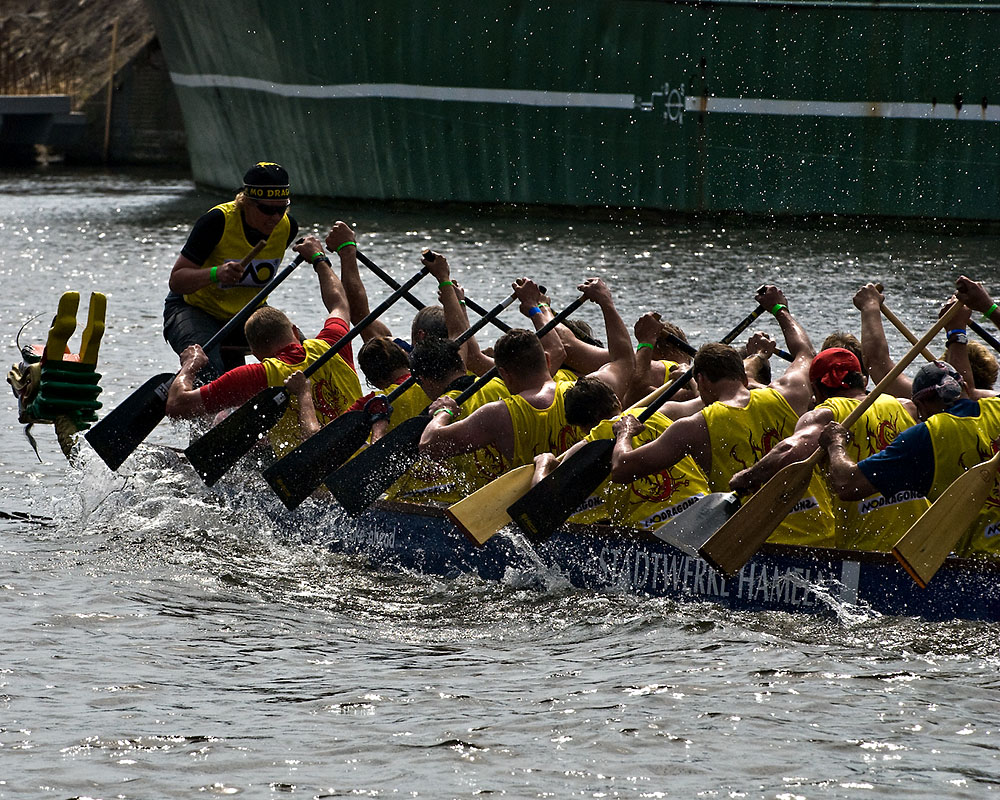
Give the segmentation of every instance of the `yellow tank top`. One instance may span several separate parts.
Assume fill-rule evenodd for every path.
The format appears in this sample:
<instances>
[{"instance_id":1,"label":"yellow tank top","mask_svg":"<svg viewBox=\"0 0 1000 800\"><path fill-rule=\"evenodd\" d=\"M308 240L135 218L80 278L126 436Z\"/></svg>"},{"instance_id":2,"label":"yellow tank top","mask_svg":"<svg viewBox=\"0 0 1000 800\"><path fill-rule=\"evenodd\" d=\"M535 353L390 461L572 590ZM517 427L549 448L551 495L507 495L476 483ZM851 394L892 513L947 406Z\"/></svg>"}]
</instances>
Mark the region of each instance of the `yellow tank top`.
<instances>
[{"instance_id":1,"label":"yellow tank top","mask_svg":"<svg viewBox=\"0 0 1000 800\"><path fill-rule=\"evenodd\" d=\"M565 392L575 384L571 382L557 382L553 402L545 409L537 409L519 395L510 395L504 399L511 417L514 434L514 460L512 466L518 466L532 463L536 455L549 452L559 455L582 438L582 434L573 426L567 423L565 413Z\"/></svg>"},{"instance_id":2,"label":"yellow tank top","mask_svg":"<svg viewBox=\"0 0 1000 800\"><path fill-rule=\"evenodd\" d=\"M671 370L675 368L679 363L674 361L668 360L660 360L660 363L664 365L665 370L664 377L664 385L670 382Z\"/></svg>"},{"instance_id":3,"label":"yellow tank top","mask_svg":"<svg viewBox=\"0 0 1000 800\"><path fill-rule=\"evenodd\" d=\"M324 425L342 413L361 397L361 387L356 373L338 353L310 377L314 404L319 422ZM289 364L277 358L266 358L263 363L269 387L283 386L286 379L294 372L306 368L331 347L328 342L317 339L307 339L303 344L306 353L305 360L295 364ZM293 396L284 414L272 431L269 437L273 449L279 457L293 449L301 442L298 415L298 399Z\"/></svg>"},{"instance_id":4,"label":"yellow tank top","mask_svg":"<svg viewBox=\"0 0 1000 800\"><path fill-rule=\"evenodd\" d=\"M510 467L497 448L492 445L474 451L443 459L420 458L388 491L388 499L411 502L436 502L450 504L454 503L508 471ZM482 406L510 395L502 381L491 381L461 405L463 418ZM452 390L444 394L456 399L462 390Z\"/></svg>"},{"instance_id":5,"label":"yellow tank top","mask_svg":"<svg viewBox=\"0 0 1000 800\"><path fill-rule=\"evenodd\" d=\"M210 284L193 293L184 295L184 300L189 304L205 311L218 320L228 320L244 307L276 273L285 250L290 230L290 223L286 214L268 237L266 246L248 266L240 286L225 289L216 284ZM223 236L201 268L209 269L229 261L241 261L252 248L245 236L241 216L234 200L214 207L224 212L225 222Z\"/></svg>"},{"instance_id":6,"label":"yellow tank top","mask_svg":"<svg viewBox=\"0 0 1000 800\"><path fill-rule=\"evenodd\" d=\"M606 479L569 521L579 523L593 523L607 520L613 524L644 530L652 530L688 508L708 493L707 479L691 457L686 456L669 469L639 478L628 484L620 484ZM635 447L652 442L670 425L670 420L661 414L654 412L645 423L645 430L632 439ZM615 438L612 429L613 420L605 420L596 425L584 439L590 441ZM645 409L637 407L628 413L639 416Z\"/></svg>"},{"instance_id":7,"label":"yellow tank top","mask_svg":"<svg viewBox=\"0 0 1000 800\"><path fill-rule=\"evenodd\" d=\"M701 410L707 425L711 448L711 468L708 483L712 492L729 492L729 479L737 472L755 463L775 445L794 431L798 417L783 396L774 388L751 390L749 404L742 408L716 402ZM815 471L805 494L770 537L768 542L823 547L835 547L835 526L832 501L824 480Z\"/></svg>"},{"instance_id":8,"label":"yellow tank top","mask_svg":"<svg viewBox=\"0 0 1000 800\"><path fill-rule=\"evenodd\" d=\"M926 422L934 451L935 471L928 497L933 503L962 472L992 457L1000 447L1000 398L986 398L978 401L980 412L977 416L959 417L944 412L933 415ZM995 484L980 513L955 548L960 556L988 555L1000 555L1000 492Z\"/></svg>"},{"instance_id":9,"label":"yellow tank top","mask_svg":"<svg viewBox=\"0 0 1000 800\"><path fill-rule=\"evenodd\" d=\"M927 500L914 494L906 493L889 498L877 493L858 501L842 501L831 492L837 527L837 547L888 552L910 526L930 506ZM913 426L915 422L896 397L882 394L876 399L873 404L850 429L851 439L847 446L848 455L856 463L884 449L904 430ZM816 407L829 409L837 422L843 422L859 403L858 399L835 397L826 400Z\"/></svg>"},{"instance_id":10,"label":"yellow tank top","mask_svg":"<svg viewBox=\"0 0 1000 800\"><path fill-rule=\"evenodd\" d=\"M432 402L418 383L414 383L409 387L398 397L392 401L392 408L386 432L391 431L404 421L417 416ZM379 395L386 395L392 392L395 387L386 392L378 392Z\"/></svg>"}]
</instances>

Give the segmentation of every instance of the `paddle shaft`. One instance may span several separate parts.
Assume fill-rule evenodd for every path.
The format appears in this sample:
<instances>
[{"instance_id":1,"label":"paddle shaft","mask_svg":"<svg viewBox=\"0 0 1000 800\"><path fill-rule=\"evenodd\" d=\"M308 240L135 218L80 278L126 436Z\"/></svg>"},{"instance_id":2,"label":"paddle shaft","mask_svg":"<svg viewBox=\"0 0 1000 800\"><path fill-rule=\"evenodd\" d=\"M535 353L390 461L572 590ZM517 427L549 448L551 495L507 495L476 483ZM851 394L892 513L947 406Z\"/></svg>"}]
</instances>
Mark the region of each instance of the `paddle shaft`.
<instances>
[{"instance_id":1,"label":"paddle shaft","mask_svg":"<svg viewBox=\"0 0 1000 800\"><path fill-rule=\"evenodd\" d=\"M926 347L963 307L961 303L956 302L918 341L914 342L911 348L861 402L850 413L841 425L846 428L850 428L871 406L875 401Z\"/></svg>"},{"instance_id":2,"label":"paddle shaft","mask_svg":"<svg viewBox=\"0 0 1000 800\"><path fill-rule=\"evenodd\" d=\"M512 293L509 297L488 311L484 311L483 316L454 340L456 344L461 345L489 323L494 322L496 317L516 300L516 295ZM411 375L394 389L386 398L390 404L400 396L416 382L416 378Z\"/></svg>"},{"instance_id":3,"label":"paddle shaft","mask_svg":"<svg viewBox=\"0 0 1000 800\"><path fill-rule=\"evenodd\" d=\"M110 469L116 470L145 439L165 416L168 391L177 374L163 373L148 380L87 432L86 439ZM256 308L303 260L303 256L297 256L293 263L272 278L261 291L213 336L202 347L206 350L212 349L238 326L242 326ZM266 243L260 242L240 263L245 267Z\"/></svg>"},{"instance_id":4,"label":"paddle shaft","mask_svg":"<svg viewBox=\"0 0 1000 800\"><path fill-rule=\"evenodd\" d=\"M555 317L535 332L539 340L550 332L586 302L586 296L581 296L572 302L558 313ZM499 374L498 369L495 365L459 395L455 399L457 404L460 405L469 399L491 380ZM422 413L427 413L428 407Z\"/></svg>"},{"instance_id":5,"label":"paddle shaft","mask_svg":"<svg viewBox=\"0 0 1000 800\"><path fill-rule=\"evenodd\" d=\"M273 277L242 309L223 325L223 327L202 346L206 352L219 344L236 329L242 329L248 319L273 290L285 280L304 260L304 256L298 254L294 261ZM255 253L262 249L265 242L261 242L255 248L241 263L245 267L249 262Z\"/></svg>"},{"instance_id":6,"label":"paddle shaft","mask_svg":"<svg viewBox=\"0 0 1000 800\"><path fill-rule=\"evenodd\" d=\"M302 372L308 378L335 356L351 341L359 335L372 322L379 317L402 297L427 274L427 268L423 267L367 315L355 325L342 337Z\"/></svg>"},{"instance_id":7,"label":"paddle shaft","mask_svg":"<svg viewBox=\"0 0 1000 800\"><path fill-rule=\"evenodd\" d=\"M449 507L445 513L473 543L480 546L512 520L506 509L531 488L535 464L527 464L509 471ZM669 388L669 384L663 384L629 407L625 413L629 413L654 401ZM559 461L565 457L564 452Z\"/></svg>"},{"instance_id":8,"label":"paddle shaft","mask_svg":"<svg viewBox=\"0 0 1000 800\"><path fill-rule=\"evenodd\" d=\"M970 321L969 326L974 332L988 344L992 346L996 350L1000 353L1000 341L991 334L975 321Z\"/></svg>"},{"instance_id":9,"label":"paddle shaft","mask_svg":"<svg viewBox=\"0 0 1000 800\"><path fill-rule=\"evenodd\" d=\"M684 340L672 333L667 333L667 339L676 347L688 355L693 357L697 353L697 349ZM792 362L793 356L786 351L776 348L773 353L785 361Z\"/></svg>"},{"instance_id":10,"label":"paddle shaft","mask_svg":"<svg viewBox=\"0 0 1000 800\"><path fill-rule=\"evenodd\" d=\"M881 312L912 345L917 342L917 338L908 328L892 311L883 304L880 306ZM935 357L927 348L921 350L921 355L928 361L934 361Z\"/></svg>"},{"instance_id":11,"label":"paddle shaft","mask_svg":"<svg viewBox=\"0 0 1000 800\"><path fill-rule=\"evenodd\" d=\"M357 258L372 272L391 288L399 290L400 285L395 279L361 252L357 251ZM483 317L489 312L467 296L464 298L465 306ZM403 296L417 311L422 310L426 306L417 298L408 292ZM498 319L490 319L495 326L504 332L511 330L510 326ZM545 289L541 286L541 290L544 294Z\"/></svg>"}]
</instances>

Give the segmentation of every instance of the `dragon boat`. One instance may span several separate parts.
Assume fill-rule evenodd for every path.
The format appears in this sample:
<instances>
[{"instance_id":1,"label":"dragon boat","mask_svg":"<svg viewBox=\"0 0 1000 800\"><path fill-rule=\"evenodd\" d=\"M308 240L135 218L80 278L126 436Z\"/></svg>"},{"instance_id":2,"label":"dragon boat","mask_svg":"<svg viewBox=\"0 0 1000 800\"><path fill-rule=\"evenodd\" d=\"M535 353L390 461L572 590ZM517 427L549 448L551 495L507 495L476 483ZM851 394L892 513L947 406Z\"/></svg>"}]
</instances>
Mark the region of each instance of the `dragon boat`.
<instances>
[{"instance_id":1,"label":"dragon boat","mask_svg":"<svg viewBox=\"0 0 1000 800\"><path fill-rule=\"evenodd\" d=\"M761 610L833 614L847 605L895 616L916 616L933 620L962 619L1000 621L1000 594L994 590L1000 580L1000 564L991 559L949 558L927 587L921 590L891 554L766 544L732 579L716 571L706 561L679 551L650 533L604 525L564 525L544 542L531 544L511 527L477 547L449 520L442 506L381 501L353 520L333 504L310 503L293 513L269 501L267 507L276 529L292 536L313 536L335 550L363 555L377 568L404 569L447 577L469 574L496 582L519 572L544 571L561 577L574 587L588 590L626 592L641 596L713 602L735 610Z\"/></svg>"}]
</instances>

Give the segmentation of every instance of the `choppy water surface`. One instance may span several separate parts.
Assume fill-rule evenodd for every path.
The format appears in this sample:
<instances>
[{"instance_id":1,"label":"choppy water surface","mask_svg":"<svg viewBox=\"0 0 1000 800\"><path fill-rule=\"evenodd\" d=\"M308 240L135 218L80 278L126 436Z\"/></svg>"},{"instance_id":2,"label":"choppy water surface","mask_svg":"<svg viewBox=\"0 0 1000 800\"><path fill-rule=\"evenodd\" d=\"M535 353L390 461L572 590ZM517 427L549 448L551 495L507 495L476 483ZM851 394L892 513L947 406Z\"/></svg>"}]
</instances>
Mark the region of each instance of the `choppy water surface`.
<instances>
[{"instance_id":1,"label":"choppy water surface","mask_svg":"<svg viewBox=\"0 0 1000 800\"><path fill-rule=\"evenodd\" d=\"M572 590L558 575L512 575L504 584L372 570L358 557L329 552L310 531L277 531L250 511L235 510L154 453L132 459L115 475L85 450L80 467L68 468L49 429L36 427L43 463L38 463L23 436L8 392L0 428L0 511L32 514L33 519L0 521L3 652L0 658L0 798L251 796L568 797L983 797L999 784L998 625L885 618L856 607L825 617L727 613L715 607ZM756 285L777 281L816 341L835 328L858 330L851 295L869 278L884 281L890 306L917 331L926 328L959 271L983 278L999 293L998 246L988 238L878 232L829 232L495 218L455 210L409 214L294 204L303 227L323 229L335 217L355 222L364 251L401 280L417 269L421 246L445 251L470 294L489 306L507 294L509 281L523 273L540 279L564 302L588 273L605 275L628 322L650 308L676 319L697 342L721 334L751 309ZM218 199L197 193L187 181L150 176L55 172L0 175L0 339L12 364L16 331L35 313L21 341L41 341L62 290L109 294L109 326L101 353L105 405L110 408L146 379L177 364L159 333L167 274L195 216ZM324 316L310 271L291 277L273 301L309 332ZM185 429L162 424L152 442L185 445ZM412 311L401 306L389 315L393 329L405 334ZM250 480L245 492L268 491ZM386 293L372 281L375 301Z\"/></svg>"}]
</instances>

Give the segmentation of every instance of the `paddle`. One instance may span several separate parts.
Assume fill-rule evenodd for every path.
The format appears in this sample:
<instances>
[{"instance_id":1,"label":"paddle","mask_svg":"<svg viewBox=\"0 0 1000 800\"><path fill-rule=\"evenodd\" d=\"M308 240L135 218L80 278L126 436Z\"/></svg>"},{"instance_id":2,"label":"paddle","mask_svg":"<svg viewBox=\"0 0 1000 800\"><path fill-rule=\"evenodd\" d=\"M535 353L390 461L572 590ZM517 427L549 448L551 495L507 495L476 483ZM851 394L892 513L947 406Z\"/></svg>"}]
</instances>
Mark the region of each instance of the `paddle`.
<instances>
[{"instance_id":1,"label":"paddle","mask_svg":"<svg viewBox=\"0 0 1000 800\"><path fill-rule=\"evenodd\" d=\"M539 541L548 537L576 511L610 474L614 439L602 439L589 442L564 461L507 509L511 519L523 530L530 540ZM655 401L636 418L643 423L665 402L672 397L693 378L693 367L687 370ZM720 341L728 345L767 309L761 306L745 318Z\"/></svg>"},{"instance_id":2,"label":"paddle","mask_svg":"<svg viewBox=\"0 0 1000 800\"><path fill-rule=\"evenodd\" d=\"M672 333L668 333L667 338L673 345L688 355L693 357L697 351L692 345ZM784 360L790 362L793 360L793 356L786 351L776 348L773 354Z\"/></svg>"},{"instance_id":3,"label":"paddle","mask_svg":"<svg viewBox=\"0 0 1000 800\"><path fill-rule=\"evenodd\" d=\"M955 546L977 517L994 487L1000 465L1000 451L991 458L969 469L956 478L923 515L919 517L894 546L892 552L907 572L921 588L925 588Z\"/></svg>"},{"instance_id":4,"label":"paddle","mask_svg":"<svg viewBox=\"0 0 1000 800\"><path fill-rule=\"evenodd\" d=\"M900 319L887 307L883 303L880 307L882 313L912 345L918 341L916 337ZM921 349L921 354L928 362L936 360L932 353L926 348ZM881 284L877 284L879 290L881 290Z\"/></svg>"},{"instance_id":5,"label":"paddle","mask_svg":"<svg viewBox=\"0 0 1000 800\"><path fill-rule=\"evenodd\" d=\"M356 252L357 258L372 272L391 288L400 289L400 284L390 275L359 251ZM482 316L488 314L487 310L467 296L463 299L467 308ZM405 299L418 310L422 310L426 306L408 292ZM511 326L499 319L491 319L492 324L504 332L511 330ZM540 286L541 292L545 294L545 288ZM432 256L432 251L425 251Z\"/></svg>"},{"instance_id":6,"label":"paddle","mask_svg":"<svg viewBox=\"0 0 1000 800\"><path fill-rule=\"evenodd\" d=\"M534 464L527 464L513 469L448 507L445 513L470 541L477 545L481 545L512 521L506 509L530 489L535 469ZM673 384L663 384L630 407L625 413L629 413L638 408L644 407L656 401Z\"/></svg>"},{"instance_id":7,"label":"paddle","mask_svg":"<svg viewBox=\"0 0 1000 800\"><path fill-rule=\"evenodd\" d=\"M992 346L996 350L1000 353L1000 340L997 339L980 325L974 321L970 321L969 326L974 332L988 344Z\"/></svg>"},{"instance_id":8,"label":"paddle","mask_svg":"<svg viewBox=\"0 0 1000 800\"><path fill-rule=\"evenodd\" d=\"M165 416L167 395L175 374L167 372L152 377L123 401L85 434L85 438L111 470L116 470L147 437ZM252 300L203 345L203 350L208 351L219 344L235 330L240 329L259 304L302 262L303 256L298 256L290 265L274 276ZM267 243L263 241L256 245L239 264L245 268Z\"/></svg>"},{"instance_id":9,"label":"paddle","mask_svg":"<svg viewBox=\"0 0 1000 800\"><path fill-rule=\"evenodd\" d=\"M419 458L419 441L430 419L426 407L421 414L406 420L326 478L324 482L348 514L355 515L365 510ZM535 333L540 338L552 330L585 302L586 298L581 295ZM497 368L493 367L455 398L457 405L464 403L498 374Z\"/></svg>"},{"instance_id":10,"label":"paddle","mask_svg":"<svg viewBox=\"0 0 1000 800\"><path fill-rule=\"evenodd\" d=\"M320 485L325 477L339 467L366 442L372 427L372 415L365 409L346 412L331 421L318 432L282 458L263 471L264 478L287 507L292 511ZM516 295L512 293L507 299L495 306L455 339L458 344L465 342L515 301ZM385 397L385 402L389 405L416 383L416 378L410 376Z\"/></svg>"},{"instance_id":11,"label":"paddle","mask_svg":"<svg viewBox=\"0 0 1000 800\"><path fill-rule=\"evenodd\" d=\"M701 529L702 544L696 546L688 537L681 549L696 548L699 555L717 570L731 576L735 575L779 525L803 495L810 481L814 468L826 454L824 448L818 447L808 459L790 464L780 470L756 492L740 504L734 513L714 533ZM963 306L956 302L911 348L867 396L856 406L842 423L845 428L850 428ZM657 537L674 544L676 538L670 531L671 521L655 531ZM679 519L696 510L706 502L707 498L677 518ZM697 522L697 517L688 522Z\"/></svg>"},{"instance_id":12,"label":"paddle","mask_svg":"<svg viewBox=\"0 0 1000 800\"><path fill-rule=\"evenodd\" d=\"M284 386L266 388L248 401L201 437L190 444L184 451L192 465L207 485L211 486L230 469L262 438L270 431L284 413L290 401L290 395ZM425 266L374 309L302 372L308 378L335 356L368 325L382 314L428 273Z\"/></svg>"}]
</instances>

